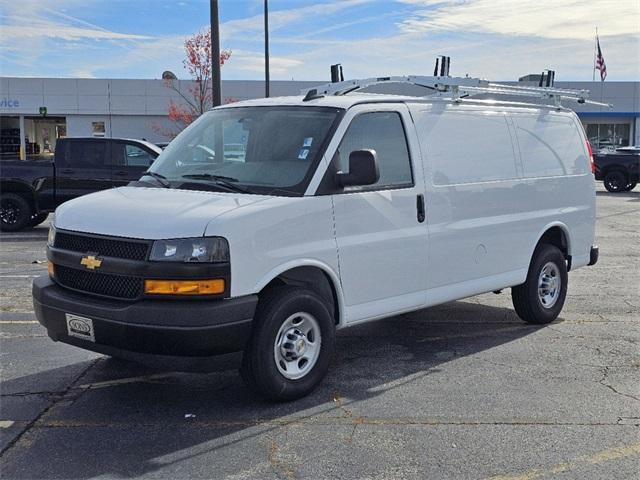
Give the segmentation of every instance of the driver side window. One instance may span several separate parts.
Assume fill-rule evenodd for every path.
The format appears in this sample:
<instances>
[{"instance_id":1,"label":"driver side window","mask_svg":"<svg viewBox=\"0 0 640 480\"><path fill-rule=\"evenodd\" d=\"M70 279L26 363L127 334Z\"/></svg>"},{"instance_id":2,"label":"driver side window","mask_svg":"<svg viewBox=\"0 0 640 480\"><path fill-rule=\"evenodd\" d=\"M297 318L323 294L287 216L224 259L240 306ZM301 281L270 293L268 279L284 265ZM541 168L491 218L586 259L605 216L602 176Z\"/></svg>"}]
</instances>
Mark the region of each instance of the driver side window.
<instances>
[{"instance_id":1,"label":"driver side window","mask_svg":"<svg viewBox=\"0 0 640 480\"><path fill-rule=\"evenodd\" d=\"M143 167L147 167L152 164L154 159L149 152L137 146L130 144L125 144L125 164L128 166Z\"/></svg>"},{"instance_id":2,"label":"driver side window","mask_svg":"<svg viewBox=\"0 0 640 480\"><path fill-rule=\"evenodd\" d=\"M349 172L349 154L356 150L371 149L376 152L379 166L380 178L376 184L367 186L359 186L347 187L345 191L372 190L408 187L413 186L413 179L411 165L405 133L400 114L396 112L373 112L361 114L353 119L338 149L338 169L344 172Z\"/></svg>"}]
</instances>

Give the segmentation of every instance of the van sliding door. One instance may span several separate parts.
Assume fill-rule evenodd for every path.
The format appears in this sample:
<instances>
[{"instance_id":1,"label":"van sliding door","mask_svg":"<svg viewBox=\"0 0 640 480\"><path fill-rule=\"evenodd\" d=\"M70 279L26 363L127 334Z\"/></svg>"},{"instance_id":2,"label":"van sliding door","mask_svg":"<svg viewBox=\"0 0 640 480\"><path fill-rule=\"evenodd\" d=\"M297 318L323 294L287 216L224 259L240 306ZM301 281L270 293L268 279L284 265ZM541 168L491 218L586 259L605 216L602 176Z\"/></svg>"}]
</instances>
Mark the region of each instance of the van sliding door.
<instances>
[{"instance_id":1,"label":"van sliding door","mask_svg":"<svg viewBox=\"0 0 640 480\"><path fill-rule=\"evenodd\" d=\"M529 259L519 254L519 246L529 239L522 227L523 204L529 197L529 193L523 190L511 135L504 112L457 105L426 105L413 111L416 125L427 167L427 197L429 230L428 303L433 304L492 290L494 285L505 286L502 282L520 278L521 271L528 266Z\"/></svg>"}]
</instances>

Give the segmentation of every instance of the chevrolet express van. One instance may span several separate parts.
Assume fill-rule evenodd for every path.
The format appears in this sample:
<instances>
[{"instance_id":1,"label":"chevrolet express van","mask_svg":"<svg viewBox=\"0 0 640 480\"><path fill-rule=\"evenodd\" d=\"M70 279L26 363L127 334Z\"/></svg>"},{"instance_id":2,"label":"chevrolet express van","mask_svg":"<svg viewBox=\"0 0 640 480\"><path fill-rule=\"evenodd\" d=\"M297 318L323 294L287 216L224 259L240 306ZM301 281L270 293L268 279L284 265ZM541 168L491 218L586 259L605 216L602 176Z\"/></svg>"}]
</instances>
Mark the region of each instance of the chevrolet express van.
<instances>
[{"instance_id":1,"label":"chevrolet express van","mask_svg":"<svg viewBox=\"0 0 640 480\"><path fill-rule=\"evenodd\" d=\"M543 324L555 320L564 305L570 271L596 262L598 250L594 245L595 191L588 143L576 114L565 108L493 101L355 94L347 95L313 95L245 101L213 109L202 116L171 142L139 182L69 201L57 209L48 242L49 275L33 281L35 314L53 340L125 359L161 361L176 370L197 370L215 356L225 366L238 361L243 379L256 391L278 401L298 398L310 392L326 374L338 329L475 295L511 287L515 311L526 323Z\"/></svg>"}]
</instances>

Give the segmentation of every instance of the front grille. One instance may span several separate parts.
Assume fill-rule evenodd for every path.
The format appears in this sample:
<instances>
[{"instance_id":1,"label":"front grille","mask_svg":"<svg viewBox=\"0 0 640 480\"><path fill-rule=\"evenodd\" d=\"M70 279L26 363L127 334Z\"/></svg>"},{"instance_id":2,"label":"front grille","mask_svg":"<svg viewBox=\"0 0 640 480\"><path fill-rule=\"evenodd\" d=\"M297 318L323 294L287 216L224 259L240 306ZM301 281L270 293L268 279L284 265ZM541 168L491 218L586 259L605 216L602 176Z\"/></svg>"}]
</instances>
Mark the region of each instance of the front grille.
<instances>
[{"instance_id":1,"label":"front grille","mask_svg":"<svg viewBox=\"0 0 640 480\"><path fill-rule=\"evenodd\" d=\"M102 256L142 261L146 259L149 247L149 243L140 241L120 240L102 237L81 235L63 232L57 232L55 238L54 247L60 249L73 251L83 253L93 253Z\"/></svg>"},{"instance_id":2,"label":"front grille","mask_svg":"<svg viewBox=\"0 0 640 480\"><path fill-rule=\"evenodd\" d=\"M78 290L105 296L126 299L135 299L141 296L143 292L143 279L141 278L85 271L59 265L55 265L55 278L61 285L71 289Z\"/></svg>"}]
</instances>

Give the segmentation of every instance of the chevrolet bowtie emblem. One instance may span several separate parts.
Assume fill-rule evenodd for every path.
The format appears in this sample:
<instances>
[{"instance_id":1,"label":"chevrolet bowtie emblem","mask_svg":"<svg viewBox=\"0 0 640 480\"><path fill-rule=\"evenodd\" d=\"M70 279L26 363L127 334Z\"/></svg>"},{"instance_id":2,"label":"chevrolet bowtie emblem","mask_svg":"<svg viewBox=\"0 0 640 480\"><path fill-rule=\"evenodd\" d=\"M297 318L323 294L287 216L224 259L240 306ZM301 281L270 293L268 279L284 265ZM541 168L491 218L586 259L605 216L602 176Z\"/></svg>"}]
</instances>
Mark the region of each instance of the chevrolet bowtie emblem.
<instances>
[{"instance_id":1,"label":"chevrolet bowtie emblem","mask_svg":"<svg viewBox=\"0 0 640 480\"><path fill-rule=\"evenodd\" d=\"M102 263L102 260L100 260L96 259L94 255L90 255L82 258L80 264L86 266L87 269L91 269L92 270L100 267Z\"/></svg>"}]
</instances>

